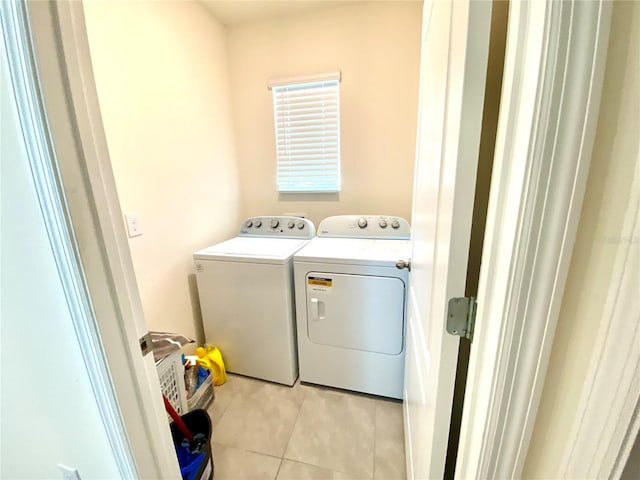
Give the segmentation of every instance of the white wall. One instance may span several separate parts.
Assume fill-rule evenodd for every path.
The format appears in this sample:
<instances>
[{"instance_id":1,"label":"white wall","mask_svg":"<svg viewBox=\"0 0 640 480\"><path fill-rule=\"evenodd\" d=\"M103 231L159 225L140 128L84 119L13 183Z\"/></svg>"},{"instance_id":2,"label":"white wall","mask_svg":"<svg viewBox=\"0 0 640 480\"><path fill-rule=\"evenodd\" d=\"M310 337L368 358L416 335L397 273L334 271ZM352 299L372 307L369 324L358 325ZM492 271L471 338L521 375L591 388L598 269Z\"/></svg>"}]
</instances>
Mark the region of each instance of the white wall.
<instances>
[{"instance_id":1,"label":"white wall","mask_svg":"<svg viewBox=\"0 0 640 480\"><path fill-rule=\"evenodd\" d=\"M289 212L306 213L317 224L324 217L337 214L374 213L397 215L410 219L417 115L418 76L422 2L364 2L248 23L229 28L229 53L237 149L242 183L242 216L283 214ZM269 78L323 73L342 70L341 94L342 190L339 194L277 194L272 96L267 86Z\"/></svg>"},{"instance_id":2,"label":"white wall","mask_svg":"<svg viewBox=\"0 0 640 480\"><path fill-rule=\"evenodd\" d=\"M620 243L622 220L629 198L634 163L638 157L638 135L640 130L640 59L637 48L640 43L640 2L615 2L614 6L602 101L597 133L581 218L544 388L528 455L523 474L525 478L555 478L574 416L574 410L579 398L591 356L611 277L615 256Z\"/></svg>"},{"instance_id":3,"label":"white wall","mask_svg":"<svg viewBox=\"0 0 640 480\"><path fill-rule=\"evenodd\" d=\"M317 223L327 215L346 213L387 213L410 218L416 122L421 2L369 2L244 24L226 29L197 2L105 2L85 1L85 15L99 99L116 182L123 212L136 212L144 234L129 241L148 329L179 332L203 341L191 255L193 251L232 236L245 216L305 212ZM278 196L275 180L275 155L271 95L265 86L270 76L325 72L342 69L342 156L343 190L340 194Z\"/></svg>"},{"instance_id":4,"label":"white wall","mask_svg":"<svg viewBox=\"0 0 640 480\"><path fill-rule=\"evenodd\" d=\"M0 350L1 366L0 382L2 394L0 406L0 478L63 478L57 466L61 463L78 469L82 478L118 478L118 471L89 381L45 228L32 179L25 147L20 133L16 107L11 88L4 48L2 48L0 92L1 228Z\"/></svg>"},{"instance_id":5,"label":"white wall","mask_svg":"<svg viewBox=\"0 0 640 480\"><path fill-rule=\"evenodd\" d=\"M225 29L198 2L116 2L86 1L85 7L86 22L99 99L119 196L123 212L137 212L144 234L130 239L130 247L148 327L152 330L178 332L202 341L201 322L193 271L192 252L232 236L240 225L238 179L233 139Z\"/></svg>"}]
</instances>

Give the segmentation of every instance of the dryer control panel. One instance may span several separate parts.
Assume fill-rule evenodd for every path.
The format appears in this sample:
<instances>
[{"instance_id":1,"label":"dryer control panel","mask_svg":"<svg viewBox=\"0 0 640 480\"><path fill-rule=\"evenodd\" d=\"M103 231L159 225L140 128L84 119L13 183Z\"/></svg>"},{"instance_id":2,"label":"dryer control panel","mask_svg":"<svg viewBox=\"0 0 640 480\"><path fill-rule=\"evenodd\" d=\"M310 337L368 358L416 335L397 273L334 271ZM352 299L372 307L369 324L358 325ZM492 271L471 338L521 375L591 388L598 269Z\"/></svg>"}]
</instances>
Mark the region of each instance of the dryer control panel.
<instances>
[{"instance_id":1,"label":"dryer control panel","mask_svg":"<svg viewBox=\"0 0 640 480\"><path fill-rule=\"evenodd\" d=\"M307 239L313 238L315 234L315 227L312 221L306 218L287 216L261 216L246 219L241 226L239 236L264 237Z\"/></svg>"},{"instance_id":2,"label":"dryer control panel","mask_svg":"<svg viewBox=\"0 0 640 480\"><path fill-rule=\"evenodd\" d=\"M400 217L380 215L340 215L326 218L320 222L318 229L318 237L351 238L387 239L410 240L410 226L408 221Z\"/></svg>"}]
</instances>

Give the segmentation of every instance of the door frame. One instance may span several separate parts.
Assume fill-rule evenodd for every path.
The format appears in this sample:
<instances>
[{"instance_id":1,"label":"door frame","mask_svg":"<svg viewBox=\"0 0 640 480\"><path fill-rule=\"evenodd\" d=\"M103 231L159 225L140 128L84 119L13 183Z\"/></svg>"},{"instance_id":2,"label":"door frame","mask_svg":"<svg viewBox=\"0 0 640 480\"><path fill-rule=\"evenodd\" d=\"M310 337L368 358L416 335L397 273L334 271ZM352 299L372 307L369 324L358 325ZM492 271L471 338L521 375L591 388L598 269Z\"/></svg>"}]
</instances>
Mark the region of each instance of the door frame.
<instances>
[{"instance_id":1,"label":"door frame","mask_svg":"<svg viewBox=\"0 0 640 480\"><path fill-rule=\"evenodd\" d=\"M596 2L511 2L504 82L480 283L478 317L463 419L457 474L458 478L517 477L523 466L542 387L580 213L596 124L607 45L610 8L603 0ZM94 302L95 316L88 319L100 334L86 339L93 348L109 370L98 374L117 401L102 407L121 420L125 431L107 423L105 427L131 449L132 467L140 477L179 477L159 396L159 384L152 361L140 355L138 339L144 321L104 133L97 96L81 2L29 3L29 25L21 25L38 45L40 55L28 59L36 67L49 117L42 111L34 112L48 123L58 156L60 175L39 188L50 188L67 209L64 217L71 229L68 240L77 240L77 255L60 259L85 274L88 290L70 293ZM574 70L591 81L585 86L563 80ZM567 158L571 161L556 175L545 175ZM597 395L584 400L586 406L599 406ZM52 145L43 145L52 156ZM617 427L627 426L618 418Z\"/></svg>"},{"instance_id":2,"label":"door frame","mask_svg":"<svg viewBox=\"0 0 640 480\"><path fill-rule=\"evenodd\" d=\"M7 55L13 93L19 113L20 129L27 151L29 166L35 187L51 250L61 282L88 379L96 401L118 471L123 479L135 477L136 468L126 436L126 428L118 411L118 401L109 379L109 374L96 325L94 312L83 270L78 260L79 255L77 243L66 206L60 197L58 172L46 122L42 121L44 108L43 99L36 82L37 73L34 67L32 45L29 37L27 13L24 5L16 2L0 2L0 18L2 22L2 38Z\"/></svg>"},{"instance_id":3,"label":"door frame","mask_svg":"<svg viewBox=\"0 0 640 480\"><path fill-rule=\"evenodd\" d=\"M640 429L640 300L638 296L638 286L640 282L640 271L636 266L640 264L640 151L639 147L631 189L631 198L624 215L621 237L609 239L619 245L613 268L613 273L586 378L559 470L559 476L566 478L620 478Z\"/></svg>"},{"instance_id":4,"label":"door frame","mask_svg":"<svg viewBox=\"0 0 640 480\"><path fill-rule=\"evenodd\" d=\"M3 24L8 42L10 69L18 102L19 118L26 137L32 173L56 263L64 283L65 291L86 368L116 462L122 478L180 478L180 472L160 391L160 386L153 355L142 356L139 339L147 332L102 124L81 2L15 2L2 3Z\"/></svg>"},{"instance_id":5,"label":"door frame","mask_svg":"<svg viewBox=\"0 0 640 480\"><path fill-rule=\"evenodd\" d=\"M480 277L476 328L471 351L456 473L456 478L520 478L524 466L542 392L581 211L596 130L606 61L612 5L605 2L568 2L512 2L510 6L502 96ZM592 462L585 450L574 450L576 462ZM628 416L617 419L616 426L626 432L629 423ZM595 470L608 477L611 472L601 461ZM598 400L590 406L596 408L603 406ZM612 449L617 453L621 445L619 441ZM614 368L623 369L624 363L618 363Z\"/></svg>"}]
</instances>

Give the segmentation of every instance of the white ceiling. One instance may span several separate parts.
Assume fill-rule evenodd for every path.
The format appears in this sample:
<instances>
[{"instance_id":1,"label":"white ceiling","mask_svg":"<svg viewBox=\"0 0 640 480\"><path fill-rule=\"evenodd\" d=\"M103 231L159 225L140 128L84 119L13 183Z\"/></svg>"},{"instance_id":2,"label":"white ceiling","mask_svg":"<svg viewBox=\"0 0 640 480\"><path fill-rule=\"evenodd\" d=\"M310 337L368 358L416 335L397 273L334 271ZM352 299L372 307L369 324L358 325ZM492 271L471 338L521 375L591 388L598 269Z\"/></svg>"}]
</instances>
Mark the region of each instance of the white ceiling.
<instances>
[{"instance_id":1,"label":"white ceiling","mask_svg":"<svg viewBox=\"0 0 640 480\"><path fill-rule=\"evenodd\" d=\"M350 0L346 1L328 0L291 0L287 1L275 0L201 0L208 10L222 23L228 26L232 26L257 20L311 11L340 5L349 3L366 1L368 0Z\"/></svg>"}]
</instances>

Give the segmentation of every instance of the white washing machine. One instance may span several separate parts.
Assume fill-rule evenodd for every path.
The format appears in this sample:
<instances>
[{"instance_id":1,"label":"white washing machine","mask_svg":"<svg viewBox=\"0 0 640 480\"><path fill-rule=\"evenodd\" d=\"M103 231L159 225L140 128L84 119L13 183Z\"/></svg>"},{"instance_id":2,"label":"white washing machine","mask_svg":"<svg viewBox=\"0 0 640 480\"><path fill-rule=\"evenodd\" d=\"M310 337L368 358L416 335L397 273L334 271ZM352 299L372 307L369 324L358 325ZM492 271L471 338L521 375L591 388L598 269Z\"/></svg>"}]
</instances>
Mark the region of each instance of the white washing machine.
<instances>
[{"instance_id":1,"label":"white washing machine","mask_svg":"<svg viewBox=\"0 0 640 480\"><path fill-rule=\"evenodd\" d=\"M293 254L310 241L315 233L314 225L310 220L297 217L254 217L243 222L238 236L194 253L197 283L206 342L218 347L222 353L226 368L231 372L292 386L298 377L296 343L293 271Z\"/></svg>"},{"instance_id":2,"label":"white washing machine","mask_svg":"<svg viewBox=\"0 0 640 480\"><path fill-rule=\"evenodd\" d=\"M397 260L408 260L410 253L410 227L407 221L398 217L376 216L347 216L328 217L319 224L317 236L294 255L294 268L300 381L393 398L403 398L406 309L408 275L406 269L397 269Z\"/></svg>"}]
</instances>

